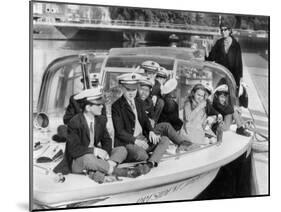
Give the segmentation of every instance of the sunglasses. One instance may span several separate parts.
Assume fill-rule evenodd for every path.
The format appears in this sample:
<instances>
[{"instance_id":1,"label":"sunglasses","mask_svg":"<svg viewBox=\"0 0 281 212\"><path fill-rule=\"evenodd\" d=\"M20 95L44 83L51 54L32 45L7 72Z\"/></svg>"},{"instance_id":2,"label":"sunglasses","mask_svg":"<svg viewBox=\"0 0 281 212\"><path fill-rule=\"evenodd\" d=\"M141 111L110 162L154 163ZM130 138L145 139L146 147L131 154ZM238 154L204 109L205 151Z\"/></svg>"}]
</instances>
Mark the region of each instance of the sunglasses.
<instances>
[{"instance_id":1,"label":"sunglasses","mask_svg":"<svg viewBox=\"0 0 281 212\"><path fill-rule=\"evenodd\" d=\"M220 29L223 33L223 31L226 31L230 29L228 28L222 28Z\"/></svg>"},{"instance_id":2,"label":"sunglasses","mask_svg":"<svg viewBox=\"0 0 281 212\"><path fill-rule=\"evenodd\" d=\"M136 88L129 88L125 86L123 87L128 91L136 91L138 89Z\"/></svg>"}]
</instances>

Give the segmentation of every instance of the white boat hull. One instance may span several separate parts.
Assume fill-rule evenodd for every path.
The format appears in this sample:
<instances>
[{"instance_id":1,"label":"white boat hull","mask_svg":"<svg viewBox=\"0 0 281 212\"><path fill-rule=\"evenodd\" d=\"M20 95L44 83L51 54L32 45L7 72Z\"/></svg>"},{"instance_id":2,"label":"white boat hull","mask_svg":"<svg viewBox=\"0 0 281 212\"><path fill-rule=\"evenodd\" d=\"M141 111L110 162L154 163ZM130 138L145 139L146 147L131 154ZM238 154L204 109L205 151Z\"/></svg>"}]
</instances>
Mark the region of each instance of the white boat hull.
<instances>
[{"instance_id":1,"label":"white boat hull","mask_svg":"<svg viewBox=\"0 0 281 212\"><path fill-rule=\"evenodd\" d=\"M79 202L66 202L52 205L48 205L48 206L38 202L34 207L38 209L43 208L69 208L88 206L102 206L109 205L132 204L137 204L153 202L163 202L183 200L189 200L193 199L201 193L214 179L220 169L216 169L211 171L183 180L173 183L156 187L131 192L127 192L119 194L114 195L104 196Z\"/></svg>"},{"instance_id":2,"label":"white boat hull","mask_svg":"<svg viewBox=\"0 0 281 212\"><path fill-rule=\"evenodd\" d=\"M124 204L138 203L145 202L183 200L192 199L205 189L215 177L220 167L225 165L237 158L252 147L249 139L229 131L224 134L224 142L206 147L194 152L173 155L167 156L160 162L158 167L152 170L149 174L138 177L134 179L125 178L120 181L111 182L111 183L98 184L87 177L82 175L73 174L65 175L66 179L64 183L56 183L51 175L46 175L43 170L35 167L33 177L34 181L33 188L34 202L42 206L53 207L65 207L69 205L77 208L76 203L83 204L84 206L95 205Z\"/></svg>"}]
</instances>

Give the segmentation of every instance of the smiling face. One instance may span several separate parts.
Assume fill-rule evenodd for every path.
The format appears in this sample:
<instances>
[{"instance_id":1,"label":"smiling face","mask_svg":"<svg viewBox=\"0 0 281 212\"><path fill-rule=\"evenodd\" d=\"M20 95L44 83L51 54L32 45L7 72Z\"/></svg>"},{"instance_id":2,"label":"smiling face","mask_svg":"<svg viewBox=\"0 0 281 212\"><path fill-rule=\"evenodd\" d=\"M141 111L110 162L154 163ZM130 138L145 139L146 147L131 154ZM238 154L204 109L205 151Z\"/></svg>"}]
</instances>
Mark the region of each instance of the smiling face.
<instances>
[{"instance_id":1,"label":"smiling face","mask_svg":"<svg viewBox=\"0 0 281 212\"><path fill-rule=\"evenodd\" d=\"M220 104L222 105L226 105L227 101L227 95L224 93L222 93L218 95L218 99Z\"/></svg>"},{"instance_id":2,"label":"smiling face","mask_svg":"<svg viewBox=\"0 0 281 212\"><path fill-rule=\"evenodd\" d=\"M139 93L140 98L144 101L147 99L150 93L150 87L148 86L142 85L144 86L140 86L138 91Z\"/></svg>"},{"instance_id":3,"label":"smiling face","mask_svg":"<svg viewBox=\"0 0 281 212\"><path fill-rule=\"evenodd\" d=\"M205 94L205 90L201 89L198 89L194 94L194 101L198 104L202 102L205 98L206 92Z\"/></svg>"}]
</instances>

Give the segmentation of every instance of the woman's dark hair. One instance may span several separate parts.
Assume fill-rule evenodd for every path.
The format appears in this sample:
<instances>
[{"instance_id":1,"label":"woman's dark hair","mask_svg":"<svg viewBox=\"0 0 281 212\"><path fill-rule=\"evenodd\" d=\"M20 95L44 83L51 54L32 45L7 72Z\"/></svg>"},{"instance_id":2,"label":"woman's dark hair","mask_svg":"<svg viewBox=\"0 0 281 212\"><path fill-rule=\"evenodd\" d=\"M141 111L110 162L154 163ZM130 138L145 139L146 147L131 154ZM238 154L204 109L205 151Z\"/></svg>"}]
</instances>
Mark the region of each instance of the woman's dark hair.
<instances>
[{"instance_id":1,"label":"woman's dark hair","mask_svg":"<svg viewBox=\"0 0 281 212\"><path fill-rule=\"evenodd\" d=\"M232 35L232 28L231 24L223 22L222 23L221 22L219 27L221 31L221 27L222 29L223 27L228 29L230 31L229 35Z\"/></svg>"},{"instance_id":2,"label":"woman's dark hair","mask_svg":"<svg viewBox=\"0 0 281 212\"><path fill-rule=\"evenodd\" d=\"M226 105L229 105L230 104L229 93L227 92L220 92L218 91L214 93L213 102L215 105L219 105L220 104L219 100L219 96L223 94L227 95L226 98Z\"/></svg>"}]
</instances>

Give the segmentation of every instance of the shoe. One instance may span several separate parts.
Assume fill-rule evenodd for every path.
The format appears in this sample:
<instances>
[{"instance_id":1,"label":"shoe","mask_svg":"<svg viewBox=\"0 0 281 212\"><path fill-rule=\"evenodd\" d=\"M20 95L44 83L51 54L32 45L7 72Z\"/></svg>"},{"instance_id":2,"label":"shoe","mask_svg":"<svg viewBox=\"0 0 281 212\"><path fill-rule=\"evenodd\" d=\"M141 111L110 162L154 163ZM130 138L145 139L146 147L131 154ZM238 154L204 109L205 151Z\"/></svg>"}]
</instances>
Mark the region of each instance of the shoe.
<instances>
[{"instance_id":1,"label":"shoe","mask_svg":"<svg viewBox=\"0 0 281 212\"><path fill-rule=\"evenodd\" d=\"M100 184L101 184L103 183L105 178L105 174L101 172L97 171L88 171L88 174L89 178Z\"/></svg>"},{"instance_id":2,"label":"shoe","mask_svg":"<svg viewBox=\"0 0 281 212\"><path fill-rule=\"evenodd\" d=\"M192 142L188 141L189 140L185 140L180 144L186 147L188 147L192 145Z\"/></svg>"},{"instance_id":3,"label":"shoe","mask_svg":"<svg viewBox=\"0 0 281 212\"><path fill-rule=\"evenodd\" d=\"M186 151L190 150L190 148L192 145L192 143L188 141L184 141L184 142L180 144L177 148L176 152Z\"/></svg>"},{"instance_id":4,"label":"shoe","mask_svg":"<svg viewBox=\"0 0 281 212\"><path fill-rule=\"evenodd\" d=\"M250 134L244 127L240 127L236 129L236 133L243 136L250 137L251 136L251 132Z\"/></svg>"},{"instance_id":5,"label":"shoe","mask_svg":"<svg viewBox=\"0 0 281 212\"><path fill-rule=\"evenodd\" d=\"M147 164L140 164L135 167L138 172L142 174L140 175L144 175L148 173L149 171L150 173L151 167Z\"/></svg>"},{"instance_id":6,"label":"shoe","mask_svg":"<svg viewBox=\"0 0 281 212\"><path fill-rule=\"evenodd\" d=\"M115 166L113 173L113 175L116 175L118 177L124 177L135 178L141 175L141 174L140 170L139 170L135 168L116 168Z\"/></svg>"}]
</instances>

